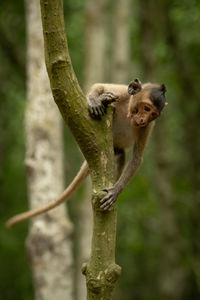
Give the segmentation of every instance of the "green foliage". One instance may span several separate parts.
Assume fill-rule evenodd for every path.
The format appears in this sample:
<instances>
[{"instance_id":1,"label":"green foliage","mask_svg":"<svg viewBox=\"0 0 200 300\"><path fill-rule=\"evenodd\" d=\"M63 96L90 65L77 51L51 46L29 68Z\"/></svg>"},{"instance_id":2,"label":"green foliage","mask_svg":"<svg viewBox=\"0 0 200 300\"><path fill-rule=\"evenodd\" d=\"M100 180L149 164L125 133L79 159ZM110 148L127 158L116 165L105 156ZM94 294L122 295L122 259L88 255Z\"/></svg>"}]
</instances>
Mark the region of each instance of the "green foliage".
<instances>
[{"instance_id":1,"label":"green foliage","mask_svg":"<svg viewBox=\"0 0 200 300\"><path fill-rule=\"evenodd\" d=\"M169 104L156 126L162 126L162 141L165 145L163 152L167 154L167 158L161 174L166 173L166 177L173 192L173 203L171 210L175 216L178 234L179 258L179 267L185 278L182 285L182 300L199 299L200 295L199 282L199 244L200 224L199 219L200 145L199 131L200 125L200 97L198 91L200 55L200 41L199 37L200 19L200 1L183 0L171 1L167 0L157 2L152 0L155 10L158 14L154 18L154 34L153 55L155 64L154 80L165 83L167 87L167 99ZM11 230L6 230L3 225L6 219L16 213L27 209L26 181L25 177L24 160L25 147L23 119L26 99L25 92L25 31L24 6L23 1L7 1L0 1L0 55L1 59L0 78L1 82L0 89L0 209L1 224L0 229L0 282L1 298L5 300L33 299L33 291L30 272L24 246L27 230L27 224L22 224ZM163 260L163 232L161 228L163 209L162 203L163 199L159 196L157 188L159 181L155 174L158 164L154 146L158 138L153 133L142 167L134 179L120 197L118 211L117 256L117 261L122 267L122 273L116 292L115 299L132 300L161 300L165 299L160 292L160 277ZM84 9L85 1L79 0L65 0L64 6L69 47L75 71L80 81L83 82L84 54ZM141 57L141 42L143 38L140 28L140 6L143 1L134 1L131 22L132 65L136 66L132 72L133 76L145 79ZM66 165L67 183L73 177L81 162L81 157L72 137L65 128L66 150L66 158L70 157L70 162ZM170 44L169 33L165 27L165 18L167 14L170 18L176 45ZM76 219L75 204L71 203L71 212ZM7 51L11 44L12 51Z\"/></svg>"},{"instance_id":2,"label":"green foliage","mask_svg":"<svg viewBox=\"0 0 200 300\"><path fill-rule=\"evenodd\" d=\"M1 85L0 90L1 99L0 104L0 187L1 194L0 213L1 224L0 229L0 254L1 258L0 263L0 282L1 298L6 300L17 299L32 299L32 290L27 258L24 252L24 242L26 234L26 225L23 225L10 232L5 229L4 223L9 216L16 212L27 208L26 185L25 181L24 160L24 131L23 126L25 102L25 96L24 59L25 55L24 18L23 1L11 3L11 1L1 1L0 7L0 33L1 37L0 48L1 65L0 74ZM14 47L8 51L7 47Z\"/></svg>"}]
</instances>

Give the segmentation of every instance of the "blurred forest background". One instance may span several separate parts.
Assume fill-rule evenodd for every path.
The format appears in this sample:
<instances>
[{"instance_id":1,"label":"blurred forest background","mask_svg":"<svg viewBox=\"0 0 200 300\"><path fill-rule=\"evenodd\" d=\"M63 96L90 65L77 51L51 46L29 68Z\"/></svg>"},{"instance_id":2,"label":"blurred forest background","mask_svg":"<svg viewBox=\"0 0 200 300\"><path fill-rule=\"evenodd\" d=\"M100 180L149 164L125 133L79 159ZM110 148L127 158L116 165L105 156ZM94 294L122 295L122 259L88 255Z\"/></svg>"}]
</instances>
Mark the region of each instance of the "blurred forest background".
<instances>
[{"instance_id":1,"label":"blurred forest background","mask_svg":"<svg viewBox=\"0 0 200 300\"><path fill-rule=\"evenodd\" d=\"M118 223L116 257L116 262L122 266L122 274L118 281L114 299L119 300L179 300L200 299L200 133L200 95L199 91L200 77L199 67L200 63L200 2L196 0L132 0L128 1L112 0L64 0L64 9L70 54L75 71L81 86L88 86L85 82L88 54L86 42L87 38L87 8L95 2L103 3L103 18L99 21L107 41L107 48L101 62L104 70L105 82L119 82L118 73L125 71L124 82L128 84L133 78L139 78L143 81L165 83L167 90L167 100L169 104L161 117L157 122L145 155L142 167L120 197L118 204ZM24 112L26 104L26 30L24 1L0 0L0 7L0 98L0 221L0 298L4 300L34 299L31 276L26 251L24 247L28 229L28 223L23 223L10 230L5 229L4 223L11 216L28 208L26 180L24 161L25 151ZM82 161L81 154L70 132L64 124L65 147L64 151L66 180L65 185L69 183L76 173ZM76 253L76 241L80 238L76 228L76 223L79 218L79 207L83 193L83 187L68 203L70 217L75 226L74 253ZM117 41L116 33L120 31L118 19L126 6L126 12L121 21L129 38ZM116 63L114 55L127 46L126 55ZM101 42L98 30L95 38ZM93 75L93 83L97 80Z\"/></svg>"}]
</instances>

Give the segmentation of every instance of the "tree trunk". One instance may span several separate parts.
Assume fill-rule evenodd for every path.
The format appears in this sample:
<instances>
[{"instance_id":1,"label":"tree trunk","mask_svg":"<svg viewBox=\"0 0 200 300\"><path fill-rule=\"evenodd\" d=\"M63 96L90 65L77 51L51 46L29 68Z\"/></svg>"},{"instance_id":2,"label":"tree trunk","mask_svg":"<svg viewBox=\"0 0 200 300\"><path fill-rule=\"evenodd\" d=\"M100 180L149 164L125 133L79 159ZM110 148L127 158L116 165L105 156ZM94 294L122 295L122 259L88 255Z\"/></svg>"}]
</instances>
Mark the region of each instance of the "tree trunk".
<instances>
[{"instance_id":1,"label":"tree trunk","mask_svg":"<svg viewBox=\"0 0 200 300\"><path fill-rule=\"evenodd\" d=\"M86 19L85 26L85 65L84 88L86 93L91 85L97 82L105 82L105 73L107 42L108 35L106 30L107 16L106 10L109 3L109 0L98 1L88 0L86 2L86 9L85 13ZM89 177L85 184L85 193L78 209L79 211L78 246L77 265L76 288L76 299L81 300L86 299L86 287L84 278L80 271L81 267L84 262L89 260L91 250L92 228L92 214L91 205L89 198L91 195L91 181ZM100 61L101 66L97 65Z\"/></svg>"},{"instance_id":2,"label":"tree trunk","mask_svg":"<svg viewBox=\"0 0 200 300\"><path fill-rule=\"evenodd\" d=\"M86 92L92 84L99 82L105 81L106 58L107 46L107 40L108 36L107 31L107 14L106 12L108 8L109 0L100 0L96 1L92 0L86 0L86 22L85 27L86 25L85 44L85 73L84 88Z\"/></svg>"},{"instance_id":3,"label":"tree trunk","mask_svg":"<svg viewBox=\"0 0 200 300\"><path fill-rule=\"evenodd\" d=\"M112 49L112 65L110 66L112 71L111 77L111 81L115 83L121 83L119 84L126 83L127 85L127 81L130 80L131 61L130 56L130 24L131 0L117 0L114 4L114 8L112 14L112 21L113 25L112 32L113 30Z\"/></svg>"},{"instance_id":4,"label":"tree trunk","mask_svg":"<svg viewBox=\"0 0 200 300\"><path fill-rule=\"evenodd\" d=\"M115 284L120 272L120 267L115 264L115 248L116 226L116 206L112 211L106 212L101 210L99 201L105 194L102 190L106 187L112 186L114 182L114 175L115 171L114 164L114 156L112 143L111 116L112 108L110 107L107 114L101 122L93 120L89 115L86 100L79 86L72 67L67 45L64 23L62 1L60 0L41 0L41 6L44 38L45 42L45 55L47 68L54 98L64 119L70 128L78 143L88 163L92 180L93 188L92 200L94 220L91 257L88 263L84 265L83 272L86 276L87 286L87 300L111 299Z\"/></svg>"},{"instance_id":5,"label":"tree trunk","mask_svg":"<svg viewBox=\"0 0 200 300\"><path fill-rule=\"evenodd\" d=\"M160 266L159 288L161 294L164 299L177 300L181 298L182 288L182 282L184 275L179 265L180 263L180 245L178 228L174 209L175 203L175 198L171 186L169 169L168 148L166 144L166 137L165 130L167 119L163 116L159 123L159 126L156 126L153 136L154 140L153 155L156 164L155 177L155 184L159 201L160 209L160 228L162 236L162 252ZM156 37L158 33L157 23L157 19L156 15L162 15L155 0L146 1L142 0L140 10L140 31L142 39L142 43L141 54L145 80L153 81L156 77L156 62L154 54L154 46L156 43ZM146 12L148 9L148 15Z\"/></svg>"},{"instance_id":6,"label":"tree trunk","mask_svg":"<svg viewBox=\"0 0 200 300\"><path fill-rule=\"evenodd\" d=\"M155 77L154 71L155 61L153 50L153 46L155 42L156 38L156 33L157 33L156 29L155 18L156 13L155 10L155 1L153 0L141 0L139 6L139 19L140 25L139 23L140 42L140 46L141 52L140 50L143 71L144 73L145 80L150 80L152 83L154 80L154 75Z\"/></svg>"},{"instance_id":7,"label":"tree trunk","mask_svg":"<svg viewBox=\"0 0 200 300\"><path fill-rule=\"evenodd\" d=\"M164 25L167 42L171 49L180 86L181 93L179 106L183 116L183 128L184 143L183 148L186 148L184 159L185 168L187 171L187 177L193 189L190 196L191 209L190 214L189 227L191 227L192 243L190 242L188 246L191 250L189 254L186 249L188 260L190 263L188 275L189 280L191 280L191 284L189 297L193 297L200 298L200 244L199 240L200 232L200 224L199 217L200 211L199 192L200 172L196 171L200 169L200 158L199 154L200 150L200 140L198 139L199 133L200 121L199 117L200 111L200 98L197 84L194 78L194 66L195 62L190 57L190 53L188 53L188 57L185 56L185 51L183 51L180 45L179 35L176 31L176 27L171 12L171 3L167 0L162 3L162 8L165 12Z\"/></svg>"},{"instance_id":8,"label":"tree trunk","mask_svg":"<svg viewBox=\"0 0 200 300\"><path fill-rule=\"evenodd\" d=\"M175 300L182 299L184 272L180 265L180 256L181 250L179 234L175 211L175 197L170 182L169 165L170 161L165 140L165 133L166 120L164 116L154 131L154 158L157 166L155 174L155 180L159 202L160 208L160 228L162 236L161 245L161 255L160 270L159 287L162 297L167 300Z\"/></svg>"},{"instance_id":9,"label":"tree trunk","mask_svg":"<svg viewBox=\"0 0 200 300\"><path fill-rule=\"evenodd\" d=\"M57 198L64 189L63 174L63 153L61 121L56 105L53 101L44 60L44 49L41 22L39 0L26 0L27 32L27 78L28 100L26 114L26 166L27 170L29 199L31 208L40 207L48 202ZM27 243L33 275L35 291L35 299L51 300L72 299L73 275L72 241L71 243L72 226L63 204L56 209L35 218L31 221Z\"/></svg>"}]
</instances>

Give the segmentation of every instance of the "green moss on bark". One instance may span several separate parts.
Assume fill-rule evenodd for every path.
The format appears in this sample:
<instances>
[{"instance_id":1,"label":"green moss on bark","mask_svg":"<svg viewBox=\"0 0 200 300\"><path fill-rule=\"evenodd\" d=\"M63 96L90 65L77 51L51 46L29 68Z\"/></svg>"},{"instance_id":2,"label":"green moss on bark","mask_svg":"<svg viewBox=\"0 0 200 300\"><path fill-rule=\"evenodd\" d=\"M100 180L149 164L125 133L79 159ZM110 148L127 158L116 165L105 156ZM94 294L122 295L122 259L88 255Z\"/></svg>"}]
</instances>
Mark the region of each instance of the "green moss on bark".
<instances>
[{"instance_id":1,"label":"green moss on bark","mask_svg":"<svg viewBox=\"0 0 200 300\"><path fill-rule=\"evenodd\" d=\"M86 277L88 293L87 299L112 299L112 294L115 284L120 272L120 267L115 264L115 244L117 215L116 208L109 212L102 211L99 207L99 201L105 193L101 191L106 187L112 186L114 182L114 160L112 136L112 108L108 109L108 114L100 121L96 121L91 119L88 113L86 100L75 76L69 55L65 31L63 13L62 0L41 0L41 8L44 38L46 64L54 99L66 123L70 128L80 147L89 165L93 186L93 194L92 199L94 219L92 245L91 257L88 263L84 265L83 270Z\"/></svg>"}]
</instances>

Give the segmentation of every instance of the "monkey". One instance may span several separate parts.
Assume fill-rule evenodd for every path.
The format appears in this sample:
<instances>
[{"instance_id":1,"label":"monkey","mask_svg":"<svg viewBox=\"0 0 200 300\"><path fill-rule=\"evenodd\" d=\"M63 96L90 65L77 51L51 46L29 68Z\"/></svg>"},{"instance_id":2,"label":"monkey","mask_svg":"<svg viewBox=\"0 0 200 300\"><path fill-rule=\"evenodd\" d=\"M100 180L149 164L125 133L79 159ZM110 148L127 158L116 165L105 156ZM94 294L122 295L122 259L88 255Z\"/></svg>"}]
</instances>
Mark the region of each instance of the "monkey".
<instances>
[{"instance_id":1,"label":"monkey","mask_svg":"<svg viewBox=\"0 0 200 300\"><path fill-rule=\"evenodd\" d=\"M93 85L86 96L89 113L94 120L100 120L106 113L108 105L112 104L114 108L112 128L114 153L116 160L116 171L117 175L115 184L111 187L105 188L106 195L100 201L100 209L107 211L112 209L119 195L139 168L142 162L142 156L154 124L154 120L159 117L164 107L168 104L165 98L166 88L164 84L158 84L148 83L142 84L139 79L135 79L128 85L97 83ZM71 183L59 197L55 201L51 202L40 208L31 210L27 212L17 215L7 221L6 226L8 227L54 208L69 199L73 193L77 190L89 173L89 167L85 160L78 173ZM132 154L130 159L125 167L125 149L132 147Z\"/></svg>"}]
</instances>

